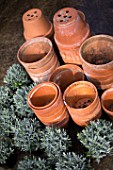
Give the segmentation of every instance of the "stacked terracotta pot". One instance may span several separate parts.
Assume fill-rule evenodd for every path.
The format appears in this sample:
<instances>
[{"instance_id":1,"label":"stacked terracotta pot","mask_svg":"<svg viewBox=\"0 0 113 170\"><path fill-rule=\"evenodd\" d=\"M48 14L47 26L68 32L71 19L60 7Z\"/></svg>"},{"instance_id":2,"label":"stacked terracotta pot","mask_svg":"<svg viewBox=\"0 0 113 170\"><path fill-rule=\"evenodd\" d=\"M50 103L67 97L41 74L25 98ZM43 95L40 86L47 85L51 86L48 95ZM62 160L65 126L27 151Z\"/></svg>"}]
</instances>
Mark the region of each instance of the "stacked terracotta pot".
<instances>
[{"instance_id":1,"label":"stacked terracotta pot","mask_svg":"<svg viewBox=\"0 0 113 170\"><path fill-rule=\"evenodd\" d=\"M24 67L33 81L39 83L46 81L47 81L52 72L57 68L60 64L57 57L55 52L54 51L52 43L48 38L44 37L36 37L38 38L34 38L26 42L22 45L18 51L17 57L19 61Z\"/></svg>"},{"instance_id":2,"label":"stacked terracotta pot","mask_svg":"<svg viewBox=\"0 0 113 170\"><path fill-rule=\"evenodd\" d=\"M61 92L59 87L57 84L50 82L43 82L45 83L41 83L34 87L30 92L28 96L28 104L29 106L34 112L40 121L44 124L50 126L58 127L62 127L66 126L69 120L69 115L65 105L64 104Z\"/></svg>"},{"instance_id":3,"label":"stacked terracotta pot","mask_svg":"<svg viewBox=\"0 0 113 170\"><path fill-rule=\"evenodd\" d=\"M54 16L53 20L54 24L54 28L55 32L54 38L59 50L63 60L66 63L72 63L81 65L81 60L79 54L79 49L81 45L90 35L90 29L88 24L86 23L84 14L80 11L77 10L73 8L71 8L67 7L69 8L64 8L58 11Z\"/></svg>"},{"instance_id":4,"label":"stacked terracotta pot","mask_svg":"<svg viewBox=\"0 0 113 170\"><path fill-rule=\"evenodd\" d=\"M34 9L31 9L25 12L22 18L23 24L24 32L23 34L25 39L28 40L29 40L36 37L43 36L50 38L52 37L54 32L53 25L47 18L47 17L44 16L41 10L37 8L32 8Z\"/></svg>"},{"instance_id":5,"label":"stacked terracotta pot","mask_svg":"<svg viewBox=\"0 0 113 170\"><path fill-rule=\"evenodd\" d=\"M100 118L102 113L101 110L101 106L100 101L96 87L91 83L86 81L79 81L74 83L73 83L69 86L67 88L64 93L63 97L67 108L74 122L80 126L85 126L89 124L91 120L94 120Z\"/></svg>"}]
</instances>

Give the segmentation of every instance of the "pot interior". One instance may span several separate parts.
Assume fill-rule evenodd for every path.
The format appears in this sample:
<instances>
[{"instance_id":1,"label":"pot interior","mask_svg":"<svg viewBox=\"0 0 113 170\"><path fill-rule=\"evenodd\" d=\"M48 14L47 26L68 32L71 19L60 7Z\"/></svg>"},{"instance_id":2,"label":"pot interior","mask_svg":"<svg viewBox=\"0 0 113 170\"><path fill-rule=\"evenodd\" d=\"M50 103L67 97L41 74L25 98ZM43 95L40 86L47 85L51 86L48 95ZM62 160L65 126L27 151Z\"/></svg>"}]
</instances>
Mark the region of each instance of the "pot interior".
<instances>
[{"instance_id":1,"label":"pot interior","mask_svg":"<svg viewBox=\"0 0 113 170\"><path fill-rule=\"evenodd\" d=\"M30 63L35 62L40 60L46 56L50 50L51 47L50 46L47 42L36 42L32 43L28 43L30 44L21 50L23 51L20 52L20 58L23 62Z\"/></svg>"},{"instance_id":2,"label":"pot interior","mask_svg":"<svg viewBox=\"0 0 113 170\"><path fill-rule=\"evenodd\" d=\"M79 81L84 79L83 77L83 73L79 72L72 73L74 72L70 69L68 68L62 68L57 70L51 75L50 80L50 81L54 82L59 85L62 92L63 93L67 87L71 84L76 81Z\"/></svg>"},{"instance_id":3,"label":"pot interior","mask_svg":"<svg viewBox=\"0 0 113 170\"><path fill-rule=\"evenodd\" d=\"M113 59L113 40L105 36L106 37L102 36L99 36L101 37L92 37L84 43L81 49L81 55L84 60L91 64L98 65L106 64L112 61Z\"/></svg>"},{"instance_id":4,"label":"pot interior","mask_svg":"<svg viewBox=\"0 0 113 170\"><path fill-rule=\"evenodd\" d=\"M47 85L43 86L42 86L36 89L32 94L30 99L31 103L34 107L48 107L50 105L56 100L57 96L57 89L56 89L51 86Z\"/></svg>"},{"instance_id":5,"label":"pot interior","mask_svg":"<svg viewBox=\"0 0 113 170\"><path fill-rule=\"evenodd\" d=\"M73 86L73 87L66 90L65 99L65 101L69 107L75 108L78 109L82 109L87 107L94 101L96 94L95 90L91 88L84 85L76 86L77 85Z\"/></svg>"},{"instance_id":6,"label":"pot interior","mask_svg":"<svg viewBox=\"0 0 113 170\"><path fill-rule=\"evenodd\" d=\"M107 93L103 96L105 97L102 97L103 104L106 109L112 112L113 112L113 91L109 90L111 91L105 92Z\"/></svg>"}]
</instances>

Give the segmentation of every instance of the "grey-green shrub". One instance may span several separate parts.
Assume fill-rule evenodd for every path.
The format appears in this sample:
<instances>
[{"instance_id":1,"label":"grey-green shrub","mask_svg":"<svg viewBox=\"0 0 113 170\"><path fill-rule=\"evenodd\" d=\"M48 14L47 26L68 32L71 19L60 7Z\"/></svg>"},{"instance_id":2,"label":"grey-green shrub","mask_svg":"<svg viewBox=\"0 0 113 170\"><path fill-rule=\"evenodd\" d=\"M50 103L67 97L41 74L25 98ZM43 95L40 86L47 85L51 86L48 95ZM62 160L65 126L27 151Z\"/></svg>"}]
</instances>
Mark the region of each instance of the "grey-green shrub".
<instances>
[{"instance_id":1,"label":"grey-green shrub","mask_svg":"<svg viewBox=\"0 0 113 170\"><path fill-rule=\"evenodd\" d=\"M10 138L5 138L1 136L0 137L0 162L1 164L5 164L7 160L13 152L14 151L13 146L13 144Z\"/></svg>"},{"instance_id":2,"label":"grey-green shrub","mask_svg":"<svg viewBox=\"0 0 113 170\"><path fill-rule=\"evenodd\" d=\"M71 140L68 135L66 131L67 130L55 128L46 127L44 131L42 131L41 138L41 145L43 149L44 149L46 154L48 158L49 161L50 159L51 163L53 163L54 164L62 154L62 153L67 151L71 145Z\"/></svg>"},{"instance_id":3,"label":"grey-green shrub","mask_svg":"<svg viewBox=\"0 0 113 170\"><path fill-rule=\"evenodd\" d=\"M25 69L19 64L12 64L7 71L6 76L5 75L3 82L4 80L4 83L8 84L12 89L16 89L24 85L29 85L31 82L31 80Z\"/></svg>"},{"instance_id":4,"label":"grey-green shrub","mask_svg":"<svg viewBox=\"0 0 113 170\"><path fill-rule=\"evenodd\" d=\"M1 109L5 108L9 108L13 101L13 93L11 89L7 86L0 86L0 107Z\"/></svg>"},{"instance_id":5,"label":"grey-green shrub","mask_svg":"<svg viewBox=\"0 0 113 170\"><path fill-rule=\"evenodd\" d=\"M14 133L14 142L15 146L19 148L22 151L26 151L30 152L33 151L37 151L40 147L40 137L41 125L39 121L37 120L39 119L33 118L35 119L27 118L22 119L24 120L16 119L15 123L15 127L12 128L14 129L12 129Z\"/></svg>"},{"instance_id":6,"label":"grey-green shrub","mask_svg":"<svg viewBox=\"0 0 113 170\"><path fill-rule=\"evenodd\" d=\"M24 86L18 89L17 90L13 97L15 106L16 108L17 114L20 118L27 117L33 117L34 113L33 112L29 107L27 103L28 94L31 89L32 89L35 84L33 84L29 86Z\"/></svg>"},{"instance_id":7,"label":"grey-green shrub","mask_svg":"<svg viewBox=\"0 0 113 170\"><path fill-rule=\"evenodd\" d=\"M23 160L20 161L18 165L17 170L51 170L50 166L48 165L46 160L44 159L39 158L41 157L37 158L33 156L34 157L30 157L26 156Z\"/></svg>"},{"instance_id":8,"label":"grey-green shrub","mask_svg":"<svg viewBox=\"0 0 113 170\"><path fill-rule=\"evenodd\" d=\"M87 170L91 169L90 163L88 159L87 161L87 158L82 155L78 155L73 152L69 152L67 153L63 153L63 155L61 156L56 164L56 165L55 169L58 170Z\"/></svg>"},{"instance_id":9,"label":"grey-green shrub","mask_svg":"<svg viewBox=\"0 0 113 170\"><path fill-rule=\"evenodd\" d=\"M3 136L9 136L13 133L12 128L14 125L15 120L16 118L15 111L13 106L8 107L10 108L6 108L0 109L0 135Z\"/></svg>"},{"instance_id":10,"label":"grey-green shrub","mask_svg":"<svg viewBox=\"0 0 113 170\"><path fill-rule=\"evenodd\" d=\"M113 134L112 123L109 121L104 120L100 119L96 121L91 121L89 125L85 127L85 129L81 130L83 131L77 134L78 138L83 145L88 149L87 156L90 157L95 158L98 163L99 163L100 159L108 155L111 155L113 150L113 147L111 146L111 142L113 142Z\"/></svg>"}]
</instances>

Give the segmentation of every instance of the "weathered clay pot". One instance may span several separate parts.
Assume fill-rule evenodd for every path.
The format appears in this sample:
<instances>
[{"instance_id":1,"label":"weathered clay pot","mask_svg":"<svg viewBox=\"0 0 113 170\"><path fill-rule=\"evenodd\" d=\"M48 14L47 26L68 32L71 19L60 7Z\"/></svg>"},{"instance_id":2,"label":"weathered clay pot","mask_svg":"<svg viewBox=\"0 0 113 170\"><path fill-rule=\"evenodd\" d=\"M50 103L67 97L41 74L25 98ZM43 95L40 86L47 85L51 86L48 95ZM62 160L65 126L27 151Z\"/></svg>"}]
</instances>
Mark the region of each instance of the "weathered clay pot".
<instances>
[{"instance_id":1,"label":"weathered clay pot","mask_svg":"<svg viewBox=\"0 0 113 170\"><path fill-rule=\"evenodd\" d=\"M68 123L69 119L69 115L65 105L64 104L62 96L60 89L58 85L52 82L44 82L39 84L32 89L28 95L28 101L27 101L29 106L34 112L38 118L43 124L53 126L62 127L66 125Z\"/></svg>"},{"instance_id":2,"label":"weathered clay pot","mask_svg":"<svg viewBox=\"0 0 113 170\"><path fill-rule=\"evenodd\" d=\"M63 93L68 86L74 82L82 80L84 80L84 73L82 69L78 66L73 64L66 64L61 66L60 66L55 69L51 75L50 74L49 81L51 81L57 83L59 85L62 92Z\"/></svg>"},{"instance_id":3,"label":"weathered clay pot","mask_svg":"<svg viewBox=\"0 0 113 170\"><path fill-rule=\"evenodd\" d=\"M25 68L32 80L38 83L44 82L44 81L48 80L49 77L54 70L60 65L57 57L54 51L52 43L48 38L42 37L37 37L25 42L20 48L18 51L17 56L17 57L19 61Z\"/></svg>"},{"instance_id":4,"label":"weathered clay pot","mask_svg":"<svg viewBox=\"0 0 113 170\"><path fill-rule=\"evenodd\" d=\"M67 88L64 93L63 98L65 102L65 104L74 122L80 126L84 126L88 125L91 120L94 120L101 117L101 106L100 101L96 87L91 83L86 81L80 81L73 83L69 86Z\"/></svg>"},{"instance_id":5,"label":"weathered clay pot","mask_svg":"<svg viewBox=\"0 0 113 170\"><path fill-rule=\"evenodd\" d=\"M102 107L105 112L109 117L112 121L113 119L113 87L111 88L110 88L104 91L102 95L101 96L101 101Z\"/></svg>"},{"instance_id":6,"label":"weathered clay pot","mask_svg":"<svg viewBox=\"0 0 113 170\"><path fill-rule=\"evenodd\" d=\"M45 36L49 38L51 38L53 34L54 30L53 32L53 26L51 22L45 17L40 9L36 8L32 9L31 9L24 13L22 18L24 30L24 37L26 40L30 40L32 38L40 36Z\"/></svg>"},{"instance_id":7,"label":"weathered clay pot","mask_svg":"<svg viewBox=\"0 0 113 170\"><path fill-rule=\"evenodd\" d=\"M82 61L82 66L86 76L88 80L92 82L98 89L100 89L104 90L110 88L113 84L113 48L113 37L108 35L96 35L86 40L82 45L80 49L80 57Z\"/></svg>"},{"instance_id":8,"label":"weathered clay pot","mask_svg":"<svg viewBox=\"0 0 113 170\"><path fill-rule=\"evenodd\" d=\"M68 7L60 10L55 14L53 19L55 32L54 38L56 43L58 47L63 60L65 63L69 63L80 64L81 66L81 60L79 56L79 49L81 45L84 41L85 40L90 36L90 29L88 24L86 23L84 14L80 11L77 10L73 8Z\"/></svg>"}]
</instances>

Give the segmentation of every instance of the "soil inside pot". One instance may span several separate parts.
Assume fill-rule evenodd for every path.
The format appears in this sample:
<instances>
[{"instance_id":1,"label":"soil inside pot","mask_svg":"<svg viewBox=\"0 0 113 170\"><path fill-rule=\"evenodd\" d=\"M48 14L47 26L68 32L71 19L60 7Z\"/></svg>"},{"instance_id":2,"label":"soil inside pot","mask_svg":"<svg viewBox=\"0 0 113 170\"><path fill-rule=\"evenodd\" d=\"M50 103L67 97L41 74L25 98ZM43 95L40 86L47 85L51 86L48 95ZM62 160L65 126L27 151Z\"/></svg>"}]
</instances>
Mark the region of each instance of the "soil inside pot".
<instances>
[{"instance_id":1,"label":"soil inside pot","mask_svg":"<svg viewBox=\"0 0 113 170\"><path fill-rule=\"evenodd\" d=\"M85 108L90 105L93 101L92 99L88 98L84 98L80 99L75 103L74 108L80 109Z\"/></svg>"},{"instance_id":2,"label":"soil inside pot","mask_svg":"<svg viewBox=\"0 0 113 170\"><path fill-rule=\"evenodd\" d=\"M108 55L103 53L104 54L99 53L101 54L85 54L85 57L83 58L87 59L85 60L92 64L99 65L106 64L112 61L112 59L111 58L113 58L113 57L111 57L109 58Z\"/></svg>"},{"instance_id":3,"label":"soil inside pot","mask_svg":"<svg viewBox=\"0 0 113 170\"><path fill-rule=\"evenodd\" d=\"M29 63L35 62L40 60L45 56L47 55L50 49L50 45L44 42L38 42L40 43L37 42L29 45L28 45L22 53L21 56L22 61Z\"/></svg>"}]
</instances>

